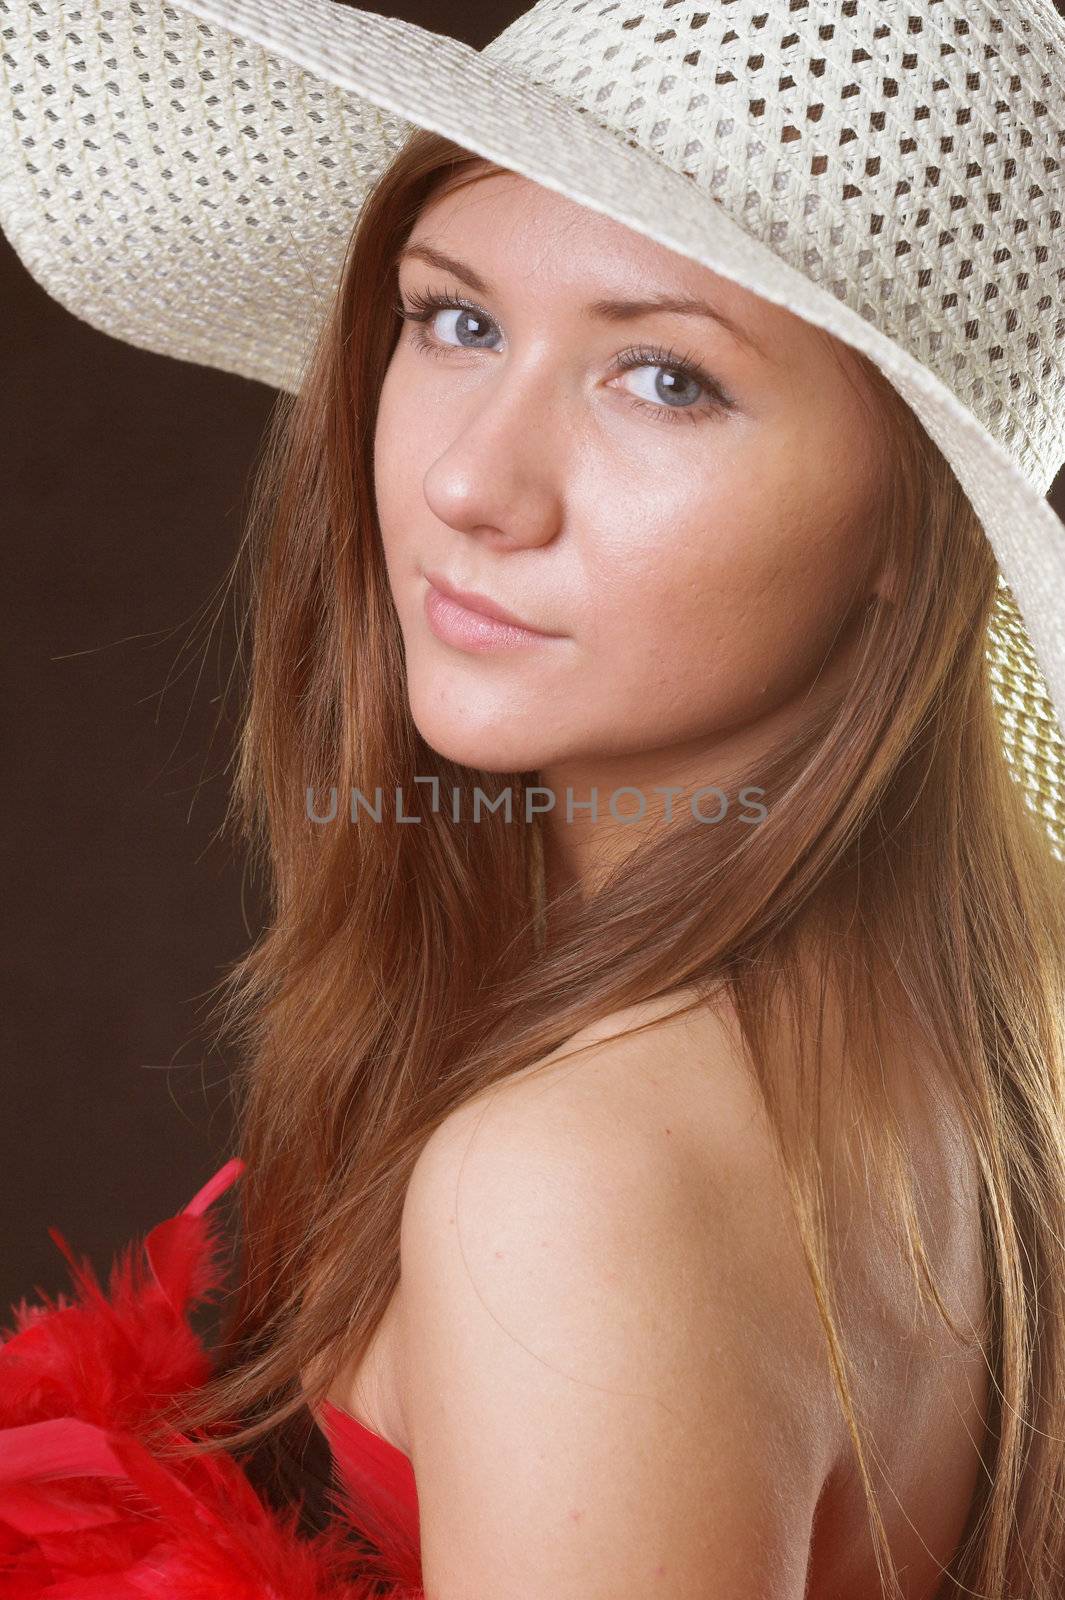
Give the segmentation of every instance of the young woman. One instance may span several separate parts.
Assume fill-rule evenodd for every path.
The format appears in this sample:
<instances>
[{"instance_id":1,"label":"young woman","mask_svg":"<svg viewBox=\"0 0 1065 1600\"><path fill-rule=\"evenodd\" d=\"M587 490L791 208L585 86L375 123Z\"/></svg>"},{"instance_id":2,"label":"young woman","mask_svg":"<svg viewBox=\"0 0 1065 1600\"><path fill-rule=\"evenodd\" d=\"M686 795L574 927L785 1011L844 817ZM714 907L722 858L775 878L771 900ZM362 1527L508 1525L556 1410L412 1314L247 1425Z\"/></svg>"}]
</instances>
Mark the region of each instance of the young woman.
<instances>
[{"instance_id":1,"label":"young woman","mask_svg":"<svg viewBox=\"0 0 1065 1600\"><path fill-rule=\"evenodd\" d=\"M1053 784L1062 736L1038 714L1046 688L972 491L867 348L614 214L422 126L406 133L368 188L298 393L279 406L249 532L252 645L236 804L275 893L271 926L226 984L221 1022L242 1047L241 1252L224 1336L208 1364L183 1319L187 1302L212 1283L203 1213L231 1169L147 1241L151 1274L116 1284L109 1305L82 1282L81 1323L54 1309L24 1323L0 1355L0 1398L14 1466L0 1470L0 1547L24 1594L168 1593L421 1594L446 1600L687 1594L733 1600L1052 1596L1065 1580L1065 885ZM996 668L1006 662L1022 727L1040 740L1035 776L1019 782ZM678 11L611 21L649 47ZM71 1482L106 1506L89 1553ZM797 21L813 37L856 8L824 4ZM79 1391L74 1371L109 1374L106 1401ZM137 1384L113 1387L124 1337Z\"/></svg>"}]
</instances>

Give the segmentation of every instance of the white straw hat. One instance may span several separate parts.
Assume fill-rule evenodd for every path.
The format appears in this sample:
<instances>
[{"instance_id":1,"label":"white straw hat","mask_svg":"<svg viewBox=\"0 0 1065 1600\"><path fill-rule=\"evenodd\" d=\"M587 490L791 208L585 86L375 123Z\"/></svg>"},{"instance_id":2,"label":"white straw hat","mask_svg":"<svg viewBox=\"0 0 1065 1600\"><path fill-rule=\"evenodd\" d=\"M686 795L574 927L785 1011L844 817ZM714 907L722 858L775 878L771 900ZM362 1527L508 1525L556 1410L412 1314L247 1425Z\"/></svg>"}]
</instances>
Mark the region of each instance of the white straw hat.
<instances>
[{"instance_id":1,"label":"white straw hat","mask_svg":"<svg viewBox=\"0 0 1065 1600\"><path fill-rule=\"evenodd\" d=\"M430 129L689 256L866 352L913 408L966 490L1000 563L1000 589L988 650L1006 757L1060 857L1065 839L1065 532L1045 496L1065 457L1065 266L1062 163L1065 158L1065 24L1045 0L540 0L481 51L405 22L317 0L0 0L0 224L31 273L74 314L132 344L295 390L361 202L413 125Z\"/></svg>"}]
</instances>

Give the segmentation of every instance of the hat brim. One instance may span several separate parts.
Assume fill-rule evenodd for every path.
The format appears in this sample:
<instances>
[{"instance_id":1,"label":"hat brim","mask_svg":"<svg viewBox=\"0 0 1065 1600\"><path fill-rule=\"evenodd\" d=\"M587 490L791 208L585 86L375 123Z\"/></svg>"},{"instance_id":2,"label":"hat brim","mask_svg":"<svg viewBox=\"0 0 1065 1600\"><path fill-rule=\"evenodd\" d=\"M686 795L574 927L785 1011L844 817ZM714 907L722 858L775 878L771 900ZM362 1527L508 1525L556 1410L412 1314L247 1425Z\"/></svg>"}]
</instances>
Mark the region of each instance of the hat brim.
<instances>
[{"instance_id":1,"label":"hat brim","mask_svg":"<svg viewBox=\"0 0 1065 1600\"><path fill-rule=\"evenodd\" d=\"M72 313L129 343L294 390L362 202L413 125L429 130L641 233L821 327L871 358L906 400L949 462L977 512L1020 613L1049 697L1040 705L1026 682L1024 712L1029 730L1043 722L1041 750L1012 753L1040 768L1032 789L1065 801L1060 756L1065 725L1065 527L1045 497L1050 483L1035 483L939 377L857 312L776 255L680 173L601 126L575 105L461 42L406 22L319 0L181 0L137 6L46 0L26 11L22 40L5 39L0 224L30 272ZM107 12L106 29L87 25Z\"/></svg>"}]
</instances>

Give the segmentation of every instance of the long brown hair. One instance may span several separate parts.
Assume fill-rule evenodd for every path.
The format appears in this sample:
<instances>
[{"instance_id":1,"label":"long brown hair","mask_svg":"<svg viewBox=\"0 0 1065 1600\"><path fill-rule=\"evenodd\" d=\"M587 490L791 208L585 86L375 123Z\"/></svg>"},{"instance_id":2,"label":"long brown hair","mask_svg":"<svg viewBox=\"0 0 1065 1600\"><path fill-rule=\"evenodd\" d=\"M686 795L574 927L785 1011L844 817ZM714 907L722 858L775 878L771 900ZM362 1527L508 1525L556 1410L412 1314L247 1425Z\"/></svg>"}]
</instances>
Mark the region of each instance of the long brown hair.
<instances>
[{"instance_id":1,"label":"long brown hair","mask_svg":"<svg viewBox=\"0 0 1065 1600\"><path fill-rule=\"evenodd\" d=\"M869 609L853 672L837 702L758 764L757 785L769 795L765 821L661 829L592 895L555 903L547 941L540 830L488 808L476 823L453 817L448 798L472 776L426 746L409 716L401 640L373 511L372 448L378 397L398 331L396 258L426 200L484 170L484 163L437 135L415 130L365 202L300 393L277 402L238 565L252 627L247 700L232 811L270 892L268 928L224 981L218 1015L240 1052L242 1257L214 1381L187 1401L186 1426L244 1418L226 1445L241 1449L326 1392L337 1370L363 1354L398 1282L400 1213L411 1168L430 1133L451 1111L621 1007L686 990L733 1011L786 1173L835 1382L862 1472L885 1592L896 1577L856 1415L833 1283L833 1219L825 1197L823 1026L832 1007L846 1026L831 1094L843 1096L874 1203L893 1218L921 1295L947 1317L924 1249L913 1196L913 1169L880 1064L903 1019L929 1062L936 1092L957 1111L978 1164L990 1311L980 1334L994 1380L982 1475L951 1575L957 1593L1050 1595L1065 1570L1065 874L1004 760L985 656L986 625L1005 597L991 549L949 466L879 370L862 358L890 448L875 534L890 542L898 582L895 603ZM385 801L379 824L319 826L307 813L335 788L342 819L352 789L372 799L379 786ZM414 828L396 823L390 797L432 775L443 801ZM520 800L536 773L472 773L490 800L509 787Z\"/></svg>"}]
</instances>

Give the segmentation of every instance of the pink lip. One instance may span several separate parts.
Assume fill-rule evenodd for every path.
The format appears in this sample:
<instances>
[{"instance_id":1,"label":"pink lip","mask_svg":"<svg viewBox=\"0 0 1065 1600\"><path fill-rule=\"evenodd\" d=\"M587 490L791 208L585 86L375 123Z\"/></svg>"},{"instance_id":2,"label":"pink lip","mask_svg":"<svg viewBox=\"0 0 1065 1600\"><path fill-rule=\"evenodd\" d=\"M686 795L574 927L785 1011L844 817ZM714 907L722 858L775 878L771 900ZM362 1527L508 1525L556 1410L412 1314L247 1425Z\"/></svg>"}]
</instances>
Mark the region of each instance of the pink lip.
<instances>
[{"instance_id":1,"label":"pink lip","mask_svg":"<svg viewBox=\"0 0 1065 1600\"><path fill-rule=\"evenodd\" d=\"M430 572L425 574L430 583L443 595L466 609L500 622L529 631L544 634L545 630L539 629L485 597L473 591L465 591L449 583L440 575Z\"/></svg>"},{"instance_id":2,"label":"pink lip","mask_svg":"<svg viewBox=\"0 0 1065 1600\"><path fill-rule=\"evenodd\" d=\"M430 628L443 641L468 650L481 651L536 644L545 639L560 637L531 627L487 598L472 592L458 589L439 576L426 574L429 581L424 598L424 609Z\"/></svg>"}]
</instances>

